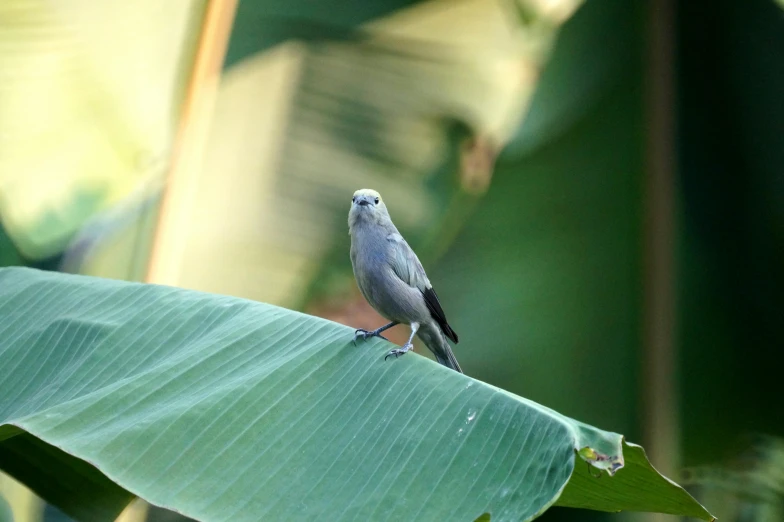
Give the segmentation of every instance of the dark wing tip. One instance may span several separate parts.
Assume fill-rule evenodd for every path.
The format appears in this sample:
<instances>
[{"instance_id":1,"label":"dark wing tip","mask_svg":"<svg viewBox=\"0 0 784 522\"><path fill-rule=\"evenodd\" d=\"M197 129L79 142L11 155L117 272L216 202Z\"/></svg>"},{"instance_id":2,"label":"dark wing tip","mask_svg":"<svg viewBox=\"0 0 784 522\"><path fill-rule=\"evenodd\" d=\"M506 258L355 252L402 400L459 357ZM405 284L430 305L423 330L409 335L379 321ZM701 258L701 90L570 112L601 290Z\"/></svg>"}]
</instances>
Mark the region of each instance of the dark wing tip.
<instances>
[{"instance_id":1,"label":"dark wing tip","mask_svg":"<svg viewBox=\"0 0 784 522\"><path fill-rule=\"evenodd\" d=\"M426 289L422 292L427 306L432 316L440 326L445 335L456 344L458 343L458 336L448 323L443 310L434 289L431 287Z\"/></svg>"},{"instance_id":2,"label":"dark wing tip","mask_svg":"<svg viewBox=\"0 0 784 522\"><path fill-rule=\"evenodd\" d=\"M458 344L458 337L456 333L447 322L443 326L444 332L446 336L456 344Z\"/></svg>"}]
</instances>

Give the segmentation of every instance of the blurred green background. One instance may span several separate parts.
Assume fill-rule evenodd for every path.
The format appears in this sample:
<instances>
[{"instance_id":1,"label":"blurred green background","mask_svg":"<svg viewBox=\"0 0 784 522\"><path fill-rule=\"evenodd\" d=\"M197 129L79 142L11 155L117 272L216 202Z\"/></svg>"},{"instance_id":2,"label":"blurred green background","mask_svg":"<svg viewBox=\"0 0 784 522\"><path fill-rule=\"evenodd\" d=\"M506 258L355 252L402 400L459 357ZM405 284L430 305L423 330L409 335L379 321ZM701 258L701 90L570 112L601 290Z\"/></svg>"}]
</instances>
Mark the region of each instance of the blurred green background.
<instances>
[{"instance_id":1,"label":"blurred green background","mask_svg":"<svg viewBox=\"0 0 784 522\"><path fill-rule=\"evenodd\" d=\"M454 352L467 374L646 445L653 464L689 488L720 520L784 521L784 394L779 380L784 359L780 330L784 306L784 10L773 0L697 2L593 0L580 5L574 0L375 0L314 3L303 0L240 0L238 4L188 0L100 5L83 1L5 0L0 11L0 263L182 286L269 302L366 328L383 324L357 292L348 256L347 215L352 191L368 186L383 193L393 218L422 260L460 339ZM12 510L17 521L66 519L0 475L0 520ZM555 508L543 520L642 520L643 515L591 513ZM122 515L128 520L173 520L175 515L137 503ZM222 38L206 30L218 10L234 22ZM214 52L214 73L199 76L198 63ZM391 340L405 339L404 327Z\"/></svg>"}]
</instances>

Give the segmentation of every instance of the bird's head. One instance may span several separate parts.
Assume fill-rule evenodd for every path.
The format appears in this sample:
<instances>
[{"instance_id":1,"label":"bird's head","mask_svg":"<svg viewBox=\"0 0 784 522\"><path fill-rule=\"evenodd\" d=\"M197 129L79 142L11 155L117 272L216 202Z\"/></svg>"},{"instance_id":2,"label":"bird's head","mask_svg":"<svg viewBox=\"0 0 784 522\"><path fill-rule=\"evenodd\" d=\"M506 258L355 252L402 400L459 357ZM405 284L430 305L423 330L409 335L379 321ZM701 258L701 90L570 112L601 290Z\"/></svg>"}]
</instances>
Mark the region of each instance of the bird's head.
<instances>
[{"instance_id":1,"label":"bird's head","mask_svg":"<svg viewBox=\"0 0 784 522\"><path fill-rule=\"evenodd\" d=\"M390 219L387 209L381 196L377 191L370 189L360 189L353 194L349 216L349 227L361 221L376 222L381 222Z\"/></svg>"}]
</instances>

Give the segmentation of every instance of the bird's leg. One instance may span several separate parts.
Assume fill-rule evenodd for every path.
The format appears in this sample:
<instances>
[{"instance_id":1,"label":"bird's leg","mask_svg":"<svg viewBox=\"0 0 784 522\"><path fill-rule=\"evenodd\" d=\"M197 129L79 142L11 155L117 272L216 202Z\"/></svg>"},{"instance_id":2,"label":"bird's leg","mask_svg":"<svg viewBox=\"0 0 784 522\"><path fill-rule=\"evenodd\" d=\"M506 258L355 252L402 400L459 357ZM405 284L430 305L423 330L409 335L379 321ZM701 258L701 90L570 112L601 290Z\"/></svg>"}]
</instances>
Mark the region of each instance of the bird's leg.
<instances>
[{"instance_id":1,"label":"bird's leg","mask_svg":"<svg viewBox=\"0 0 784 522\"><path fill-rule=\"evenodd\" d=\"M413 348L412 341L416 333L420 326L420 324L416 322L410 323L411 330L411 334L407 342L400 348L391 350L385 357L385 361L389 356L395 356L395 358L406 353Z\"/></svg>"},{"instance_id":2,"label":"bird's leg","mask_svg":"<svg viewBox=\"0 0 784 522\"><path fill-rule=\"evenodd\" d=\"M362 337L363 341L369 337L379 337L383 339L388 340L380 333L400 323L393 321L388 324L381 327L377 329L372 331L368 331L363 329L356 329L353 342L355 344L358 337Z\"/></svg>"}]
</instances>

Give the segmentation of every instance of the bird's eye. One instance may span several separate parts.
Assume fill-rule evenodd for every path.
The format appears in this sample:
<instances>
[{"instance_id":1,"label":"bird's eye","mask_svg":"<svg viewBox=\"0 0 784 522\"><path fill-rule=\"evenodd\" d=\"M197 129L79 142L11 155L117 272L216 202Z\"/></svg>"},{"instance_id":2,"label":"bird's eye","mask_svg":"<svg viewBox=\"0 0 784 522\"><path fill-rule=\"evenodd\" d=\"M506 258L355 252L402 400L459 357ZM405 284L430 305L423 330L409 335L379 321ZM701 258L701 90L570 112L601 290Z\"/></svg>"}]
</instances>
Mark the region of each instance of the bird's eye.
<instances>
[{"instance_id":1,"label":"bird's eye","mask_svg":"<svg viewBox=\"0 0 784 522\"><path fill-rule=\"evenodd\" d=\"M356 197L352 197L352 202L353 204L356 200Z\"/></svg>"},{"instance_id":2,"label":"bird's eye","mask_svg":"<svg viewBox=\"0 0 784 522\"><path fill-rule=\"evenodd\" d=\"M375 199L375 204L378 204L379 203L379 199L377 196Z\"/></svg>"}]
</instances>

